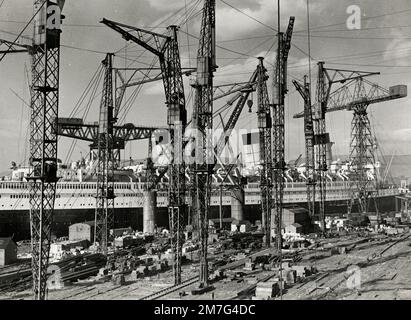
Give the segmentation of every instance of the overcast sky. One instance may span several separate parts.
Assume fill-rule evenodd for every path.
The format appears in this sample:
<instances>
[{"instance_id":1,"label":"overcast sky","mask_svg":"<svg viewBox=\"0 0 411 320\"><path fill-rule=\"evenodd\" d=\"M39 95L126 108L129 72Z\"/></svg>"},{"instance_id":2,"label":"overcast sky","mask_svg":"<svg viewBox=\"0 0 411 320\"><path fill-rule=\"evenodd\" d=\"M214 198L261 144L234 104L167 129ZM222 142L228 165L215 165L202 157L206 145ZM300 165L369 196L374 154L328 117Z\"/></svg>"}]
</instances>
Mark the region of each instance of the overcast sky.
<instances>
[{"instance_id":1,"label":"overcast sky","mask_svg":"<svg viewBox=\"0 0 411 320\"><path fill-rule=\"evenodd\" d=\"M194 67L198 40L201 12L202 0L66 0L64 11L66 18L63 25L60 90L60 117L68 116L74 107L104 57L104 52L118 52L115 62L117 66L143 67L153 59L152 55L130 44L122 50L126 44L118 34L99 23L102 17L162 33L169 24L181 24L180 42L183 67ZM378 71L382 74L371 79L385 87L398 84L410 85L411 69L411 0L366 0L362 1L330 0L310 0L312 74L312 83L316 82L316 62L323 59L328 67L372 71ZM257 64L257 56L263 56L271 77L275 56L275 31L277 24L276 0L217 0L217 62L219 67L215 76L215 84L247 81ZM0 171L6 169L12 161L21 162L27 149L29 110L15 93L25 100L29 101L25 68L30 69L30 61L26 54L8 55L0 64ZM281 8L281 29L285 30L290 15L297 17L289 61L289 94L286 100L286 126L287 158L292 159L304 152L304 142L302 120L291 119L293 114L302 110L303 104L300 97L291 84L292 78L301 78L308 73L308 53L306 0L283 0ZM370 106L370 116L384 154L411 154L411 119L410 98ZM161 82L143 86L125 121L143 125L166 125L166 109L164 103L164 94ZM0 38L13 40L32 16L32 0L5 0L0 9ZM352 115L344 111L328 115L328 126L332 139L335 143L333 154L347 154L349 150L350 130ZM353 3L361 8L362 21L361 30L347 30L347 7ZM146 143L137 143L127 145L124 157L142 158L146 156ZM255 107L252 114L244 110L237 127L252 129L257 127ZM59 158L66 160L70 143L69 139L61 138L59 146ZM69 160L77 160L81 151L85 156L88 152L87 143L77 143L74 151ZM99 100L97 96L87 117L87 121L96 121ZM186 78L186 97L190 96L190 85ZM215 109L225 103L223 99L215 104ZM29 27L24 34L29 38L32 31ZM192 111L192 103L190 99L187 108ZM131 89L127 94L127 99L133 94Z\"/></svg>"}]
</instances>

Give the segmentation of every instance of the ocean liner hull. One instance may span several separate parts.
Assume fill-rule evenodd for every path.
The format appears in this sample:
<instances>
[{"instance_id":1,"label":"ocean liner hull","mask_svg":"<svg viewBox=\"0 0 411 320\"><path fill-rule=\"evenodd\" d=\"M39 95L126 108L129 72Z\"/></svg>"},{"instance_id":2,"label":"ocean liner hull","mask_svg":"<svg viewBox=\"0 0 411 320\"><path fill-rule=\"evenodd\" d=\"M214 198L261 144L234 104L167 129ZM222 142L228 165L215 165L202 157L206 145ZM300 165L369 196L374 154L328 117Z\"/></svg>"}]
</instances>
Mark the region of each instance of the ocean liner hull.
<instances>
[{"instance_id":1,"label":"ocean liner hull","mask_svg":"<svg viewBox=\"0 0 411 320\"><path fill-rule=\"evenodd\" d=\"M30 239L30 225L29 210L0 210L0 237L7 236L13 236L16 241ZM53 234L57 237L67 236L69 224L94 220L95 208L86 208L84 209L55 209L54 214L54 219L52 228ZM138 207L134 208L116 208L115 215L115 227L131 227L136 230L143 230L143 209ZM347 200L344 199L340 200L332 200L326 202L326 214L330 216L342 215L347 212ZM376 198L377 207L380 212L390 212L395 211L396 207L395 200L395 195L389 195ZM253 222L261 219L261 209L259 204L246 204L244 207L244 218ZM168 227L168 220L167 209L163 206L158 206L156 214L156 221L159 226ZM224 199L223 204L223 217L227 218L231 216L231 207L228 203L228 199ZM219 206L213 203L209 214L211 218L219 218ZM307 207L306 202L286 202L285 206L290 207L294 206ZM375 202L370 200L369 207L369 212L375 212ZM359 208L355 204L352 211L357 212Z\"/></svg>"}]
</instances>

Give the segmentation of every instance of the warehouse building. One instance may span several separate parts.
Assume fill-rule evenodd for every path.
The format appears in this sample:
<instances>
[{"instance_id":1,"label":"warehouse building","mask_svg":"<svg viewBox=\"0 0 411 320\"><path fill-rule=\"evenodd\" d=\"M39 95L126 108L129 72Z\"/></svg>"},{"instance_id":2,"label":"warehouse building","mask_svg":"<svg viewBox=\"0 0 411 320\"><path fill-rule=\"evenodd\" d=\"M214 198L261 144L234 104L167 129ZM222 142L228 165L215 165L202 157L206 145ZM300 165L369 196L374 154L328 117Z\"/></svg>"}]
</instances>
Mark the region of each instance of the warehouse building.
<instances>
[{"instance_id":1,"label":"warehouse building","mask_svg":"<svg viewBox=\"0 0 411 320\"><path fill-rule=\"evenodd\" d=\"M15 242L10 238L0 238L0 266L3 266L11 264L17 261L17 246Z\"/></svg>"},{"instance_id":2,"label":"warehouse building","mask_svg":"<svg viewBox=\"0 0 411 320\"><path fill-rule=\"evenodd\" d=\"M87 240L92 243L93 241L94 243L94 236L95 222L93 221L90 221L82 223L77 223L70 226L69 227L69 241L76 241Z\"/></svg>"}]
</instances>

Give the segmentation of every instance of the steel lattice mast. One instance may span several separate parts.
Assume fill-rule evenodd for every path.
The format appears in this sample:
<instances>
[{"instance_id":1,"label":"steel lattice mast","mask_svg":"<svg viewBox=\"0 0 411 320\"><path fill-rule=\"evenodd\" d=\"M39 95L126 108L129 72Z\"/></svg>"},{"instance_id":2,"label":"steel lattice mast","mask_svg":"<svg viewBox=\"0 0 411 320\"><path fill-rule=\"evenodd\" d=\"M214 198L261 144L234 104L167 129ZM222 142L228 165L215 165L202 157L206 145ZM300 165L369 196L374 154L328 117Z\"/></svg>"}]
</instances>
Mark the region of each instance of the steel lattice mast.
<instances>
[{"instance_id":1,"label":"steel lattice mast","mask_svg":"<svg viewBox=\"0 0 411 320\"><path fill-rule=\"evenodd\" d=\"M325 117L327 106L328 97L331 87L326 81L326 75L324 69L324 62L318 62L318 75L316 96L316 100L319 110L318 115L315 119L315 144L317 147L317 172L319 187L319 219L321 230L325 233L325 213L326 191L326 173L328 169L327 166L327 145L330 141L329 135L326 131L326 122Z\"/></svg>"},{"instance_id":2,"label":"steel lattice mast","mask_svg":"<svg viewBox=\"0 0 411 320\"><path fill-rule=\"evenodd\" d=\"M184 132L187 122L187 114L185 104L185 99L183 82L181 70L181 66L177 35L177 26L170 26L171 36L172 40L169 45L166 56L168 63L165 78L168 79L166 93L168 112L168 123L170 131L170 141L173 148L171 161L168 167L169 177L168 197L169 203L168 207L171 235L171 247L174 254L173 272L176 285L181 283L182 246L184 241L184 221L186 213L185 192L185 170L183 140L184 136Z\"/></svg>"},{"instance_id":3,"label":"steel lattice mast","mask_svg":"<svg viewBox=\"0 0 411 320\"><path fill-rule=\"evenodd\" d=\"M113 54L109 53L102 63L105 69L104 77L102 98L100 106L98 135L97 146L98 144L97 155L97 171L96 169L97 180L95 222L94 244L98 243L103 253L107 254L109 230L114 227L114 168L121 159L114 159L113 140L113 126L116 121L113 115L113 74L112 70L113 58Z\"/></svg>"},{"instance_id":4,"label":"steel lattice mast","mask_svg":"<svg viewBox=\"0 0 411 320\"><path fill-rule=\"evenodd\" d=\"M258 117L260 160L260 164L261 168L260 175L261 202L263 231L265 235L264 239L266 247L270 247L271 233L271 213L273 205L272 196L272 189L273 185L272 180L273 175L272 168L272 130L271 107L268 94L267 83L268 77L263 62L263 58L259 58L259 64L257 68L257 83Z\"/></svg>"},{"instance_id":5,"label":"steel lattice mast","mask_svg":"<svg viewBox=\"0 0 411 320\"><path fill-rule=\"evenodd\" d=\"M197 77L194 85L195 91L195 102L193 114L193 127L196 131L195 155L196 155L194 170L195 175L191 191L194 198L192 205L193 217L197 218L200 242L200 287L208 287L208 279L207 243L208 233L208 213L210 202L212 175L212 169L214 166L214 161L212 138L210 132L213 126L213 74L216 69L215 44L215 0L205 0L204 3L199 45L197 57Z\"/></svg>"},{"instance_id":6,"label":"steel lattice mast","mask_svg":"<svg viewBox=\"0 0 411 320\"><path fill-rule=\"evenodd\" d=\"M378 183L377 179L374 180L368 179L367 173L369 164L375 166L375 154L376 142L372 133L371 128L370 120L368 116L368 107L371 102L367 102L355 104L350 108L353 112L353 118L351 124L351 133L350 154L351 166L354 170L353 179L350 186L353 199L355 193L359 203L359 211L362 213L368 213L368 200L372 192L378 192ZM354 89L354 93L356 97L367 95L366 82L361 78L355 81ZM351 201L348 212L351 212L351 207L354 201ZM374 85L374 90L382 90ZM378 224L380 221L378 213Z\"/></svg>"},{"instance_id":7,"label":"steel lattice mast","mask_svg":"<svg viewBox=\"0 0 411 320\"><path fill-rule=\"evenodd\" d=\"M171 155L170 162L168 166L169 177L168 204L171 243L172 251L174 255L173 269L175 284L181 284L181 267L184 221L186 208L185 199L185 171L183 142L184 132L187 122L187 114L185 104L185 99L177 34L178 26L169 26L170 35L164 35L148 31L105 19L101 22L119 33L127 40L130 40L148 50L159 58L162 78L165 92L167 109L167 120L169 128ZM158 178L151 172L149 178L149 188L154 188Z\"/></svg>"},{"instance_id":8,"label":"steel lattice mast","mask_svg":"<svg viewBox=\"0 0 411 320\"><path fill-rule=\"evenodd\" d=\"M376 190L377 186L376 181L369 180L367 176L367 164L375 164L375 156L374 152L375 140L372 134L370 121L367 112L368 104L361 104L356 106L352 109L354 113L351 125L351 131L352 133L350 146L351 150L350 155L351 165L354 170L354 178L351 182L351 189L356 192L359 203L359 208L361 213L365 213L368 212L368 201L370 188Z\"/></svg>"},{"instance_id":9,"label":"steel lattice mast","mask_svg":"<svg viewBox=\"0 0 411 320\"><path fill-rule=\"evenodd\" d=\"M304 76L304 82L301 84L300 82L293 80L294 85L302 97L304 102L304 130L305 140L306 162L305 166L307 174L307 202L309 213L311 220L313 220L315 215L315 188L316 184L315 169L314 140L314 130L312 110L311 101L310 84L307 80L307 76Z\"/></svg>"},{"instance_id":10,"label":"steel lattice mast","mask_svg":"<svg viewBox=\"0 0 411 320\"><path fill-rule=\"evenodd\" d=\"M286 33L278 32L278 45L276 67L273 82L273 103L274 107L273 114L273 162L274 190L275 200L273 213L275 217L271 219L274 223L276 238L276 248L281 251L282 243L281 229L282 227L283 197L284 189L284 173L286 165L285 158L285 132L284 101L287 90L287 64L288 56L291 45L291 40L295 18L291 16Z\"/></svg>"},{"instance_id":11,"label":"steel lattice mast","mask_svg":"<svg viewBox=\"0 0 411 320\"><path fill-rule=\"evenodd\" d=\"M57 177L57 122L59 99L59 73L60 51L60 28L49 24L49 15L53 13L57 14L57 19L61 19L60 13L63 6L62 2L55 3L43 0L35 0L34 5L35 19L33 44L30 50L32 61L31 106L30 137L30 156L29 160L32 170L28 177L30 198L30 217L32 252L33 286L34 298L38 300L44 300L46 295L47 273L51 236L51 230L53 215Z\"/></svg>"}]
</instances>

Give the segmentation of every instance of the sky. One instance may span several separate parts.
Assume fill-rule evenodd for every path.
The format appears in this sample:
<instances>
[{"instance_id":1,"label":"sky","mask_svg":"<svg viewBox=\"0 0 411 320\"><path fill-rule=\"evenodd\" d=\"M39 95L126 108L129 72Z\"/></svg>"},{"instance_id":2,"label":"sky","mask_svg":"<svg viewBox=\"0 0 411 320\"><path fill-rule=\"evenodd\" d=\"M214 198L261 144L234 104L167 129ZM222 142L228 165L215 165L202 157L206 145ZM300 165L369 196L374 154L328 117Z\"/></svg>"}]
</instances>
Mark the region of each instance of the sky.
<instances>
[{"instance_id":1,"label":"sky","mask_svg":"<svg viewBox=\"0 0 411 320\"><path fill-rule=\"evenodd\" d=\"M66 0L63 12L65 19L63 23L60 74L60 117L69 117L107 52L117 52L114 63L118 67L145 67L152 61L153 56L130 43L125 42L120 35L99 23L104 18L164 34L168 25L175 24L180 26L179 37L182 66L186 68L195 66L201 16L202 0ZM411 85L411 0L365 0L361 1L331 0L309 0L311 36L310 40L312 85L315 89L318 61L325 61L325 67L333 68L381 72L370 80L386 88L398 84ZM277 20L277 0L216 0L217 60L218 67L215 77L215 85L247 81L257 66L257 57L262 56L271 78L275 61ZM7 169L12 161L23 163L28 151L29 108L24 104L29 101L27 73L30 68L30 60L27 54L7 55L0 63L0 171ZM307 0L281 0L281 31L285 30L290 16L295 16L295 25L289 59L288 94L286 98L286 159L296 159L304 150L303 119L292 119L293 115L303 109L303 102L291 83L292 79L300 79L308 73ZM369 106L370 119L383 155L411 154L411 120L410 97ZM127 91L125 100L132 102L124 122L152 126L166 126L166 113L164 91L161 82L144 85L133 100L133 88ZM32 0L0 0L0 38L13 41L33 15ZM336 156L349 154L350 133L352 114L346 110L328 114L327 125L332 139L335 143L333 152ZM59 140L59 157L64 161L76 160L89 152L87 143L77 141L73 152L68 152L72 141L66 137ZM123 155L125 159L147 157L147 142L134 142L128 144ZM346 9L351 5L357 5L361 11L361 28L357 30L348 30L346 23L349 16ZM252 114L245 107L236 128L251 129L257 126L255 102ZM88 113L87 121L97 121L100 98L97 94ZM187 100L187 110L192 111L192 90L189 84L189 77L184 77ZM87 106L83 102L74 115L79 117ZM30 38L32 31L30 26L25 32L23 42ZM214 103L216 110L228 100L222 99ZM101 92L101 82L97 92ZM220 125L217 118L215 125Z\"/></svg>"}]
</instances>

